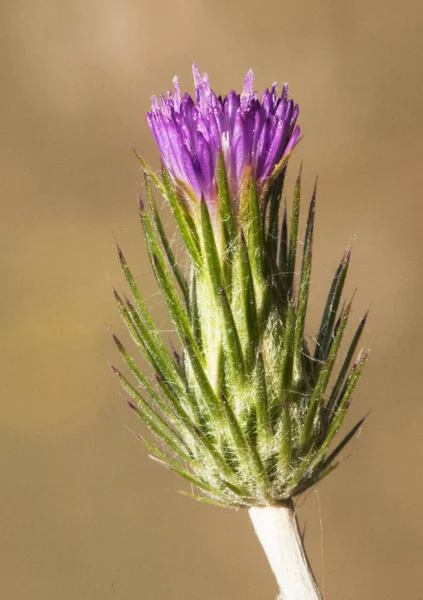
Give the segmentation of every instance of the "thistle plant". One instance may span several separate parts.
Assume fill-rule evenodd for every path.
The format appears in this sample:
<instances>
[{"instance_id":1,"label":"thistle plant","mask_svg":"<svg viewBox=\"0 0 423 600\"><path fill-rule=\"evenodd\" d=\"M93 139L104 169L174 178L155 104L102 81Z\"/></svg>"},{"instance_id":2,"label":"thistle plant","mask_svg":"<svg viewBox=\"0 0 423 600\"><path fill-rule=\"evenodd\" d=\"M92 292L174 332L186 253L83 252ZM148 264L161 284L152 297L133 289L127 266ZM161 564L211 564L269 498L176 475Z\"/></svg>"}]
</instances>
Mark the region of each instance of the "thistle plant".
<instances>
[{"instance_id":1,"label":"thistle plant","mask_svg":"<svg viewBox=\"0 0 423 600\"><path fill-rule=\"evenodd\" d=\"M338 466L340 452L360 428L362 419L332 448L332 443L342 424L368 355L356 356L367 315L360 320L346 351L340 349L351 311L351 302L342 303L342 294L350 260L350 249L343 254L330 287L317 335L311 343L305 332L311 274L316 194L315 188L309 205L304 241L298 242L301 198L301 171L294 187L290 223L282 199L288 162L300 137L299 108L289 96L286 84L279 96L276 83L259 98L253 87L252 71L245 76L243 92L219 97L211 90L207 75L202 76L194 64L195 98L180 92L179 80L174 78L174 91L153 101L147 119L158 146L163 166L158 174L137 154L144 173L145 195L140 200L141 223L152 269L180 341L180 351L168 347L156 326L120 247L118 256L133 299L114 293L121 315L135 343L154 373L154 379L140 371L130 353L115 335L114 339L131 376L112 368L130 397L130 405L152 435L140 437L154 458L190 482L197 491L189 494L199 500L226 507L247 508L277 577L283 598L321 598L307 563L294 515L292 499L310 488ZM186 252L188 267L177 261L158 209L157 193L169 204Z\"/></svg>"}]
</instances>

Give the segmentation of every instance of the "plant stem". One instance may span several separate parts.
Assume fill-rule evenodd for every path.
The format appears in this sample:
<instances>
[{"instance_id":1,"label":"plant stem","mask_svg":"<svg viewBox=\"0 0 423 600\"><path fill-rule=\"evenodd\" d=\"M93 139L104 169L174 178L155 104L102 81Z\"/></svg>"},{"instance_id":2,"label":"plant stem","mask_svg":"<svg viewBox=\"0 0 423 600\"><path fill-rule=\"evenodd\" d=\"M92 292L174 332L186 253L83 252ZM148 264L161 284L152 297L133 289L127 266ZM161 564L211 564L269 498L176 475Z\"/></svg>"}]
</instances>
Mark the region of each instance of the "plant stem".
<instances>
[{"instance_id":1,"label":"plant stem","mask_svg":"<svg viewBox=\"0 0 423 600\"><path fill-rule=\"evenodd\" d=\"M280 594L277 600L322 600L322 596L318 588L309 564L307 558L298 526L293 503L289 501L284 505L264 507L253 507L248 510L256 533L262 545L278 583L280 590Z\"/></svg>"}]
</instances>

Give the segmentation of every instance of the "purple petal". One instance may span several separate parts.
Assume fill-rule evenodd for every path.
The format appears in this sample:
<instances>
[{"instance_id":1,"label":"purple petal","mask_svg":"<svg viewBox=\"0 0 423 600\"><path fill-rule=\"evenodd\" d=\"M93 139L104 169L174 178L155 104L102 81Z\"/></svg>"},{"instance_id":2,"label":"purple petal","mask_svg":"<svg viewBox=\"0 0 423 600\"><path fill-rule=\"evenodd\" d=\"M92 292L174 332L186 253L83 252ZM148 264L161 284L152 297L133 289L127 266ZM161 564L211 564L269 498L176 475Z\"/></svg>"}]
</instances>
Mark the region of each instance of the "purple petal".
<instances>
[{"instance_id":1,"label":"purple petal","mask_svg":"<svg viewBox=\"0 0 423 600\"><path fill-rule=\"evenodd\" d=\"M174 85L174 107L176 111L176 112L180 112L181 97L180 88L180 82L179 77L175 76L172 81Z\"/></svg>"},{"instance_id":2,"label":"purple petal","mask_svg":"<svg viewBox=\"0 0 423 600\"><path fill-rule=\"evenodd\" d=\"M195 99L185 93L182 97L178 76L173 79L174 91L159 97L152 96L152 109L146 117L159 149L163 163L175 180L182 180L199 199L203 196L210 207L216 206L217 196L216 171L219 151L222 150L227 171L229 187L232 195L236 196L240 188L246 167L251 166L253 175L261 186L285 153L291 151L299 139L300 129L296 124L300 110L288 96L288 85L284 85L280 97L275 82L270 90L266 89L260 99L254 88L253 72L249 70L245 78L241 96L233 90L226 96L217 96L211 88L207 74L202 75L195 62L192 68L195 87Z\"/></svg>"},{"instance_id":3,"label":"purple petal","mask_svg":"<svg viewBox=\"0 0 423 600\"><path fill-rule=\"evenodd\" d=\"M244 85L243 92L241 96L241 105L243 109L246 109L251 98L253 91L254 77L253 72L250 68L244 80Z\"/></svg>"}]
</instances>

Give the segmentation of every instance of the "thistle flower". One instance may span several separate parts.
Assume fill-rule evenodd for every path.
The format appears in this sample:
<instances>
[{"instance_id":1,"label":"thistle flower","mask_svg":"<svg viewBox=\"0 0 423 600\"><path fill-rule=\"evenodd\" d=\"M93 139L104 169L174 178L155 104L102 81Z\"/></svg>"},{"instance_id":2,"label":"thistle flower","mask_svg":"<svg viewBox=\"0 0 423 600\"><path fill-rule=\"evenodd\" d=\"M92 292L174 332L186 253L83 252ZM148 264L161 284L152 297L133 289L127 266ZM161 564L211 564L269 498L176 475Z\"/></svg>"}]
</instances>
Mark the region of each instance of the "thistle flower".
<instances>
[{"instance_id":1,"label":"thistle flower","mask_svg":"<svg viewBox=\"0 0 423 600\"><path fill-rule=\"evenodd\" d=\"M212 91L207 78L194 66L195 100L187 94L181 96L179 80L174 78L175 90L153 102L147 118L159 148L163 165L159 176L139 157L145 176L146 201L140 201L141 220L151 264L180 341L182 352L170 351L156 328L120 248L119 257L134 300L124 299L115 291L120 312L134 341L155 374L155 384L140 371L120 340L114 338L121 354L135 379L135 383L113 368L131 398L130 405L151 432L152 438L142 439L155 458L198 488L197 499L229 507L280 506L314 485L339 464L338 455L362 424L361 419L331 452L330 447L344 419L354 389L364 366L367 355L354 359L367 316L361 319L344 357L339 351L350 315L351 303L341 306L341 298L350 260L350 250L346 250L333 277L315 343L311 344L304 334L310 284L316 195L315 188L309 208L299 276L296 276L301 187L301 172L296 181L289 232L286 210L280 215L281 199L288 159L299 138L298 107L289 98L286 84L278 97L276 83L259 98L253 90L253 73L247 73L242 94L232 91L222 99ZM188 274L178 265L165 232L156 203L154 188L169 202L191 265Z\"/></svg>"},{"instance_id":2,"label":"thistle flower","mask_svg":"<svg viewBox=\"0 0 423 600\"><path fill-rule=\"evenodd\" d=\"M219 97L211 90L207 74L201 76L198 67L194 63L193 70L196 94L196 101L188 94L181 97L179 78L174 77L174 92L160 97L160 103L154 95L152 101L152 111L146 116L159 148L163 163L175 182L184 182L198 199L204 197L210 207L217 203L218 189L217 175L219 150L222 151L231 197L235 198L239 192L247 169L255 180L260 191L266 181L283 158L287 156L294 147L299 137L300 129L296 124L299 108L288 97L288 86L284 84L281 96L277 95L277 83L273 84L271 91L265 90L260 101L257 93L253 91L253 71L249 71L244 81L244 88L241 95L232 90L228 96Z\"/></svg>"}]
</instances>

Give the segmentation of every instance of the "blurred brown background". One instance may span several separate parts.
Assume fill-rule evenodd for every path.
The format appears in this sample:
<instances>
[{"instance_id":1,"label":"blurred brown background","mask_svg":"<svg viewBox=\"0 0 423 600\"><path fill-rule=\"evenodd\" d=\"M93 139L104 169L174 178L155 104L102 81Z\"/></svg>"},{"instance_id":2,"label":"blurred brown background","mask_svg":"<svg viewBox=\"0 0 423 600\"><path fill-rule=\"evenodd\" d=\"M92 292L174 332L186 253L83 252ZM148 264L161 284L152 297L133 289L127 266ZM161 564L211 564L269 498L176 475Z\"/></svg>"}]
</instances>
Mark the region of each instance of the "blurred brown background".
<instances>
[{"instance_id":1,"label":"blurred brown background","mask_svg":"<svg viewBox=\"0 0 423 600\"><path fill-rule=\"evenodd\" d=\"M241 85L248 67L254 68L258 91L276 80L290 82L291 92L301 106L300 124L305 135L293 160L288 188L303 157L305 189L310 193L317 173L321 182L309 334L313 335L330 277L347 242L355 240L348 292L359 286L354 319L370 306L371 317L364 344L372 348L371 360L356 394L347 426L371 410L360 436L343 455L352 457L300 505L301 522L307 524L307 547L326 599L423 599L422 435L423 403L421 396L422 308L422 54L423 5L416 0L392 1L207 1L19 0L3 2L1 28L2 55L1 159L2 207L0 244L2 365L0 536L0 598L16 600L239 600L270 600L277 595L272 575L245 514L196 504L177 493L185 484L150 461L132 433L142 427L126 406L117 382L108 369L108 361L119 361L106 324L123 334L110 285L123 286L113 243L118 237L159 321L164 316L144 252L135 200L142 176L130 149L133 145L157 166L158 156L144 118L152 94L168 90L175 72L181 76L183 88L192 91L191 63L196 60L220 93Z\"/></svg>"}]
</instances>

